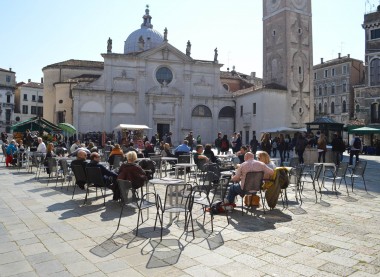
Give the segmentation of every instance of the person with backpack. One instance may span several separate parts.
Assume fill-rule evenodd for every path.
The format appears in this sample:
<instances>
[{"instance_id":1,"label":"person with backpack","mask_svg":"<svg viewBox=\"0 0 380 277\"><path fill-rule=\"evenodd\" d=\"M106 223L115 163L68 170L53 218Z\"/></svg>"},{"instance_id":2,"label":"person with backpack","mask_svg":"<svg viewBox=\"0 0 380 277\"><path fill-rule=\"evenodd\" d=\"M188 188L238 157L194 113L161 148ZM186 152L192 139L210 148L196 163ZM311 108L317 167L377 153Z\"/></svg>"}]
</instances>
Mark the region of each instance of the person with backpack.
<instances>
[{"instance_id":1,"label":"person with backpack","mask_svg":"<svg viewBox=\"0 0 380 277\"><path fill-rule=\"evenodd\" d=\"M343 140L341 136L337 133L333 135L333 138L331 143L333 154L333 158L335 159L335 163L338 167L343 157L343 153L345 150L345 145Z\"/></svg>"},{"instance_id":2,"label":"person with backpack","mask_svg":"<svg viewBox=\"0 0 380 277\"><path fill-rule=\"evenodd\" d=\"M355 134L353 139L351 140L350 145L350 152L349 165L353 165L353 156L357 157L356 158L356 164L359 160L359 155L362 150L362 142L358 135L356 134Z\"/></svg>"}]
</instances>

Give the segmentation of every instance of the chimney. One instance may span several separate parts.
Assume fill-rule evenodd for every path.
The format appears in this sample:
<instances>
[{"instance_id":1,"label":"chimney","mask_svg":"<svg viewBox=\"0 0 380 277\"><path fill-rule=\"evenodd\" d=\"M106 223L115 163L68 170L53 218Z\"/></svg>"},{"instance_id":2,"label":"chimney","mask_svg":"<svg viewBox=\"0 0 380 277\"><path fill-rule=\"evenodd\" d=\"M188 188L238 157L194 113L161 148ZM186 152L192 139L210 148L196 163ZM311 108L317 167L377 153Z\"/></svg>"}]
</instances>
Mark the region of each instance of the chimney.
<instances>
[{"instance_id":1,"label":"chimney","mask_svg":"<svg viewBox=\"0 0 380 277\"><path fill-rule=\"evenodd\" d=\"M341 59L341 53L338 53L338 58Z\"/></svg>"},{"instance_id":2,"label":"chimney","mask_svg":"<svg viewBox=\"0 0 380 277\"><path fill-rule=\"evenodd\" d=\"M9 71L12 71L12 68L9 68Z\"/></svg>"},{"instance_id":3,"label":"chimney","mask_svg":"<svg viewBox=\"0 0 380 277\"><path fill-rule=\"evenodd\" d=\"M348 54L347 57L350 58L350 54Z\"/></svg>"},{"instance_id":4,"label":"chimney","mask_svg":"<svg viewBox=\"0 0 380 277\"><path fill-rule=\"evenodd\" d=\"M251 72L251 78L255 78L256 76L256 72Z\"/></svg>"},{"instance_id":5,"label":"chimney","mask_svg":"<svg viewBox=\"0 0 380 277\"><path fill-rule=\"evenodd\" d=\"M323 62L323 58L321 58L321 64L325 63Z\"/></svg>"},{"instance_id":6,"label":"chimney","mask_svg":"<svg viewBox=\"0 0 380 277\"><path fill-rule=\"evenodd\" d=\"M31 81L31 79L28 79L28 83L32 82Z\"/></svg>"},{"instance_id":7,"label":"chimney","mask_svg":"<svg viewBox=\"0 0 380 277\"><path fill-rule=\"evenodd\" d=\"M44 80L42 76L41 78L41 82L43 85L43 80Z\"/></svg>"}]
</instances>

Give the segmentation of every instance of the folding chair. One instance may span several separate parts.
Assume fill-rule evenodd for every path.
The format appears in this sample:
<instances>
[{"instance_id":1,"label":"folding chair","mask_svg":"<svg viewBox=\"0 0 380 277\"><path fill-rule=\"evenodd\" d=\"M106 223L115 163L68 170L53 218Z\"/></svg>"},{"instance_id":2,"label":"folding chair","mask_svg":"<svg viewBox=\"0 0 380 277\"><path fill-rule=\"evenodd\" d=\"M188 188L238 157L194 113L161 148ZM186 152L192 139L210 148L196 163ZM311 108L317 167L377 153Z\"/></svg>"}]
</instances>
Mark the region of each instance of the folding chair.
<instances>
[{"instance_id":1,"label":"folding chair","mask_svg":"<svg viewBox=\"0 0 380 277\"><path fill-rule=\"evenodd\" d=\"M243 193L241 196L242 203L241 207L242 211L242 215L244 215L244 203L243 199L245 195L256 195L258 191L260 194L261 199L264 213L265 213L265 200L262 193L262 189L264 172L262 171L258 171L254 172L248 172L246 175L244 183L244 188Z\"/></svg>"},{"instance_id":2,"label":"folding chair","mask_svg":"<svg viewBox=\"0 0 380 277\"><path fill-rule=\"evenodd\" d=\"M142 211L149 208L154 207L156 208L156 216L158 212L156 202L156 194L152 192L144 194L138 199L134 197L132 184L131 181L118 179L117 181L120 192L121 198L121 203L122 205L119 218L118 224L115 233L119 228L123 211L125 206L130 206L138 210L138 216L136 230L136 237L138 234L138 230L140 225L144 223ZM155 201L149 201L150 195ZM131 197L129 197L129 192L131 192ZM141 223L139 222L141 217ZM141 190L142 193L142 187Z\"/></svg>"},{"instance_id":3,"label":"folding chair","mask_svg":"<svg viewBox=\"0 0 380 277\"><path fill-rule=\"evenodd\" d=\"M348 176L351 178L351 182L352 190L353 192L353 188L355 179L360 178L362 178L366 192L367 192L366 184L365 182L364 175L367 163L367 161L358 161L357 163L356 161L354 168L349 168L349 172L350 171Z\"/></svg>"}]
</instances>

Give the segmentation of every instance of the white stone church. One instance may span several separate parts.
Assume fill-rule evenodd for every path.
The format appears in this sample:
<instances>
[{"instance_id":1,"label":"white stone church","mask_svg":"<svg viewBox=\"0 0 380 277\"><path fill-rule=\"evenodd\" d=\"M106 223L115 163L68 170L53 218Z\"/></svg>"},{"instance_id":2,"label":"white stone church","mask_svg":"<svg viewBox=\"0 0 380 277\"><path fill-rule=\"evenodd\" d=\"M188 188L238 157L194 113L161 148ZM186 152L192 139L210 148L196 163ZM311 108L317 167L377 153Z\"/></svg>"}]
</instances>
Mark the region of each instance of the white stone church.
<instances>
[{"instance_id":1,"label":"white stone church","mask_svg":"<svg viewBox=\"0 0 380 277\"><path fill-rule=\"evenodd\" d=\"M254 133L259 137L262 130L283 127L291 129L305 127L304 123L313 121L313 110L312 81L310 77L312 73L312 49L311 0L269 0L263 0L264 14L264 88L258 90L248 89L232 94L226 90L221 82L217 48L212 61L198 60L191 57L191 44L188 42L185 54L169 43L166 28L163 35L153 29L149 10L146 9L141 27L129 35L124 44L124 53L112 53L112 40L108 41L107 53L101 54L105 62L71 60L49 65L43 68L44 78L44 118L55 123L62 122L72 123L79 132L103 131L110 132L119 124L143 124L152 128L146 133L149 137L157 132L164 134L170 130L173 134L173 143L178 144L191 129L195 136L201 134L203 143L215 141L217 131L230 136L234 131L241 132L244 143L248 143Z\"/></svg>"}]
</instances>

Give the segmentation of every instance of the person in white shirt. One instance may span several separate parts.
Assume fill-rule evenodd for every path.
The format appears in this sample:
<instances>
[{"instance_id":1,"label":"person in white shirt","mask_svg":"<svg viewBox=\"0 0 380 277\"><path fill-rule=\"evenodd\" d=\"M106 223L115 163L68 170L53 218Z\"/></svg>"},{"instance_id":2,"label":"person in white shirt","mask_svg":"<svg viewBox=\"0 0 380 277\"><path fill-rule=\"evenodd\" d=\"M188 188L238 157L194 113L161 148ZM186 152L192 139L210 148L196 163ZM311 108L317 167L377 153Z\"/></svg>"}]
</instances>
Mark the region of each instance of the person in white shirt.
<instances>
[{"instance_id":1,"label":"person in white shirt","mask_svg":"<svg viewBox=\"0 0 380 277\"><path fill-rule=\"evenodd\" d=\"M70 153L73 153L75 151L81 146L80 141L81 140L77 140L71 145L70 149Z\"/></svg>"},{"instance_id":2,"label":"person in white shirt","mask_svg":"<svg viewBox=\"0 0 380 277\"><path fill-rule=\"evenodd\" d=\"M39 137L37 138L38 144L37 150L36 152L42 153L46 153L47 151L47 150L46 146L41 137Z\"/></svg>"}]
</instances>

